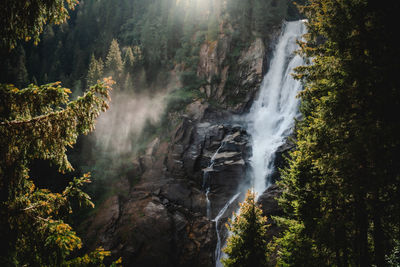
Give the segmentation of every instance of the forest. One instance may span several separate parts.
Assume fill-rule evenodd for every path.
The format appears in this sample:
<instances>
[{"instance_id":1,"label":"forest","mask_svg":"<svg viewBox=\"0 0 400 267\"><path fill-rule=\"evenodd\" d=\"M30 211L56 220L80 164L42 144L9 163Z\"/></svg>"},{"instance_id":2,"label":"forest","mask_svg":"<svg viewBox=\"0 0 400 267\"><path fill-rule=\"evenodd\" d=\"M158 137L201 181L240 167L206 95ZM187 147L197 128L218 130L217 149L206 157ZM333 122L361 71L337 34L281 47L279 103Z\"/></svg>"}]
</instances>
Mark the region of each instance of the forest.
<instances>
[{"instance_id":1,"label":"forest","mask_svg":"<svg viewBox=\"0 0 400 267\"><path fill-rule=\"evenodd\" d=\"M104 0L39 0L23 1L3 0L0 5L0 131L0 266L361 266L400 266L400 165L396 159L400 151L400 82L398 78L400 48L395 40L400 3L387 4L373 0Z\"/></svg>"}]
</instances>

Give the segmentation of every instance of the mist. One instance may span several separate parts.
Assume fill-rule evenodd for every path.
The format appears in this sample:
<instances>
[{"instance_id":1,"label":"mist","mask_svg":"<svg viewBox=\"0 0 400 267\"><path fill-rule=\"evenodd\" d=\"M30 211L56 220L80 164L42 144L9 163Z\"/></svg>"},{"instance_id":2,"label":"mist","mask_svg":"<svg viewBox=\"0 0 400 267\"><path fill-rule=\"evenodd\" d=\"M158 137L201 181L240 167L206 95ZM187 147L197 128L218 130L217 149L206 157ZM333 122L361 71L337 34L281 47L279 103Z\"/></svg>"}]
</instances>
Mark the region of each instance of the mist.
<instances>
[{"instance_id":1,"label":"mist","mask_svg":"<svg viewBox=\"0 0 400 267\"><path fill-rule=\"evenodd\" d=\"M135 146L142 131L146 124L150 123L154 125L159 122L165 107L166 94L162 93L150 95L145 93L140 94L123 91L113 91L111 97L110 108L103 114L99 117L94 134L96 146L101 151L114 156L129 153L135 151Z\"/></svg>"}]
</instances>

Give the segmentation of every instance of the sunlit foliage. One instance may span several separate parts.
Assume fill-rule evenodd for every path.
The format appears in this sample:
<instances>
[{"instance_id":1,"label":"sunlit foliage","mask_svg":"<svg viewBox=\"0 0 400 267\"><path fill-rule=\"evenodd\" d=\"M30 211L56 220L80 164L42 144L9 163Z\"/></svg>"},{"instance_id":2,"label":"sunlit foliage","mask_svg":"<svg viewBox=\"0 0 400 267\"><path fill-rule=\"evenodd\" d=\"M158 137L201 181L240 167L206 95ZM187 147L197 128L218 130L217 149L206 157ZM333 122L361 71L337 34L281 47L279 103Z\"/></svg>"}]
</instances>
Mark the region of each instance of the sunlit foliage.
<instances>
[{"instance_id":1,"label":"sunlit foliage","mask_svg":"<svg viewBox=\"0 0 400 267\"><path fill-rule=\"evenodd\" d=\"M109 92L113 82L110 78L93 86L81 97L74 101L69 100L70 90L61 86L59 82L39 86L31 84L26 89L19 89L12 85L0 85L0 158L0 229L0 247L1 251L0 262L2 266L26 265L59 266L65 263L67 258L71 253L82 247L81 239L75 233L69 224L65 222L72 210L72 203L88 206L93 206L89 196L81 190L85 183L89 183L90 174L86 174L82 177L73 179L61 193L54 193L47 189L37 188L29 175L29 163L36 159L50 160L54 164L58 165L61 172L70 171L72 167L67 158L66 153L67 147L72 147L76 142L78 135L87 133L94 129L95 120L101 112L108 108ZM105 255L96 252L92 256L101 257Z\"/></svg>"},{"instance_id":2,"label":"sunlit foliage","mask_svg":"<svg viewBox=\"0 0 400 267\"><path fill-rule=\"evenodd\" d=\"M267 224L267 218L262 215L262 211L255 201L256 194L250 190L249 190L246 195L244 202L240 203L240 209L238 213L234 214L234 218L229 220L227 227L231 234L228 238L226 247L222 250L227 254L228 257L221 260L224 266L235 266L239 267L263 266L267 266L267 251L266 238L268 225Z\"/></svg>"},{"instance_id":3,"label":"sunlit foliage","mask_svg":"<svg viewBox=\"0 0 400 267\"><path fill-rule=\"evenodd\" d=\"M39 0L25 1L3 0L0 3L0 10L2 10L0 17L0 38L1 36L0 46L3 46L7 48L14 48L16 45L18 40L28 40L33 39L36 45L39 41L39 37L47 23L52 24L60 24L66 21L68 17L68 9L73 9L79 1L77 0Z\"/></svg>"}]
</instances>

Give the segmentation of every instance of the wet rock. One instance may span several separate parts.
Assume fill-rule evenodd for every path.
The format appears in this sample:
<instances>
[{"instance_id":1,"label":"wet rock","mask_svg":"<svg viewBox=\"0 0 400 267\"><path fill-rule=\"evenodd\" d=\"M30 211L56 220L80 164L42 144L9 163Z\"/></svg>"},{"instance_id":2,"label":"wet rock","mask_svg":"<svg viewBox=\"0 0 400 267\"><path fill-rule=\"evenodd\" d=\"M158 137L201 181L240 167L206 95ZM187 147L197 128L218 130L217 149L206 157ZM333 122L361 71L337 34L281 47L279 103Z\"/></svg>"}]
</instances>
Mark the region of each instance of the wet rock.
<instances>
[{"instance_id":1,"label":"wet rock","mask_svg":"<svg viewBox=\"0 0 400 267\"><path fill-rule=\"evenodd\" d=\"M279 180L280 180L280 172L279 170L284 168L287 166L286 157L288 157L290 152L295 148L295 145L291 139L293 137L290 137L286 139L285 143L278 148L275 154L274 165L275 167L273 172L271 175L271 182L274 183Z\"/></svg>"},{"instance_id":2,"label":"wet rock","mask_svg":"<svg viewBox=\"0 0 400 267\"><path fill-rule=\"evenodd\" d=\"M265 190L258 200L258 204L260 204L264 216L267 216L269 227L267 233L268 234L267 241L271 241L274 236L278 236L282 230L270 216L283 216L283 210L278 204L277 198L282 195L282 190L279 186L275 185L271 185L270 187Z\"/></svg>"},{"instance_id":3,"label":"wet rock","mask_svg":"<svg viewBox=\"0 0 400 267\"><path fill-rule=\"evenodd\" d=\"M261 208L263 212L263 215L270 217L271 216L279 216L283 214L283 211L281 207L279 207L278 202L276 199L277 198L282 194L282 190L279 186L274 184L267 188L264 192L258 199L258 204L261 204Z\"/></svg>"}]
</instances>

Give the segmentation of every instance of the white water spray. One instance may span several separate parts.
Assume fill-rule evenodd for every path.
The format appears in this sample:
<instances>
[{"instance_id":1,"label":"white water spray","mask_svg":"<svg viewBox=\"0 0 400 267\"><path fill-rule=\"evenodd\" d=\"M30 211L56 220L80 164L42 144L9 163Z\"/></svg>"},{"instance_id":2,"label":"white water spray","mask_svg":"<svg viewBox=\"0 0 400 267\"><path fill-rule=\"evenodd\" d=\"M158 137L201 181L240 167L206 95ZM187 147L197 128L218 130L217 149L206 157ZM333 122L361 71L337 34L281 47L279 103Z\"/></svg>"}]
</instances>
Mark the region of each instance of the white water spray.
<instances>
[{"instance_id":1,"label":"white water spray","mask_svg":"<svg viewBox=\"0 0 400 267\"><path fill-rule=\"evenodd\" d=\"M294 119L298 114L298 106L299 102L296 96L301 88L301 83L293 78L291 74L294 68L304 64L303 60L299 55L295 55L294 52L298 48L296 41L307 31L303 21L285 22L282 33L275 48L272 60L268 71L263 80L258 98L252 105L250 112L247 116L248 126L248 131L252 136L253 141L252 148L253 155L250 160L254 176L254 190L259 197L271 183L269 178L274 169L273 163L276 150L284 143L286 138L290 134L294 124Z\"/></svg>"},{"instance_id":2,"label":"white water spray","mask_svg":"<svg viewBox=\"0 0 400 267\"><path fill-rule=\"evenodd\" d=\"M218 228L220 219L225 213L231 204L238 198L241 193L239 192L230 199L220 211L213 221L215 221L216 232L217 236L217 244L215 252L216 267L222 267L222 265L220 261L221 257L221 241L220 232Z\"/></svg>"},{"instance_id":3,"label":"white water spray","mask_svg":"<svg viewBox=\"0 0 400 267\"><path fill-rule=\"evenodd\" d=\"M220 147L219 147L211 158L210 160L210 164L207 168L203 169L203 184L202 186L205 191L206 200L206 204L207 218L211 218L211 204L208 196L210 192L210 189L209 172L214 170L213 169L213 168L215 161L216 156L222 148L226 142L222 141Z\"/></svg>"}]
</instances>

